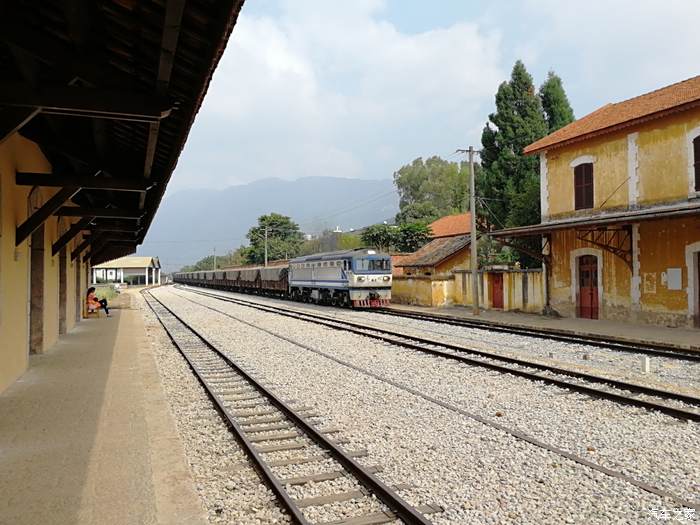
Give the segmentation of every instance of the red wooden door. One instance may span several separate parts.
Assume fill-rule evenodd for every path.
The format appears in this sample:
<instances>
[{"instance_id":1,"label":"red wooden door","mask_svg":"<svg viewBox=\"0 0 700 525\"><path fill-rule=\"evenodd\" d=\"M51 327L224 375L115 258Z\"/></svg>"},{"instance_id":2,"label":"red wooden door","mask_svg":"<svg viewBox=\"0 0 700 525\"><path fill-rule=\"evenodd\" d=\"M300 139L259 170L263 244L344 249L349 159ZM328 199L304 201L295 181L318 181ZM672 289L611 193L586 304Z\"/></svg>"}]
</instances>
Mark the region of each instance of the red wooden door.
<instances>
[{"instance_id":1,"label":"red wooden door","mask_svg":"<svg viewBox=\"0 0 700 525\"><path fill-rule=\"evenodd\" d=\"M492 307L502 309L503 307L503 273L496 273L491 275L492 289Z\"/></svg>"},{"instance_id":2,"label":"red wooden door","mask_svg":"<svg viewBox=\"0 0 700 525\"><path fill-rule=\"evenodd\" d=\"M597 257L590 255L579 257L579 277L578 314L579 318L598 319L598 280Z\"/></svg>"}]
</instances>

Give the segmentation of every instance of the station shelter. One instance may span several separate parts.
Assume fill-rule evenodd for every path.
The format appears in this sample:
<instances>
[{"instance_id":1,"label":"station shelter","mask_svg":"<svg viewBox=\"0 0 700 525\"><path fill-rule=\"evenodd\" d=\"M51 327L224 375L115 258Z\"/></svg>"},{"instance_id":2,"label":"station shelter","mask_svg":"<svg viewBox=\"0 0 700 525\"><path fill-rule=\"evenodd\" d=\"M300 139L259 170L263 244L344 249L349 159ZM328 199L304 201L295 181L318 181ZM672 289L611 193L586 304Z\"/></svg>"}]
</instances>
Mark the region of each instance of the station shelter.
<instances>
[{"instance_id":1,"label":"station shelter","mask_svg":"<svg viewBox=\"0 0 700 525\"><path fill-rule=\"evenodd\" d=\"M80 321L84 298L93 266L133 253L147 233L240 10L243 1L194 2L145 0L136 2L107 0L78 6L73 2L5 2L0 8L0 244L0 393L27 370L30 355L44 353Z\"/></svg>"},{"instance_id":2,"label":"station shelter","mask_svg":"<svg viewBox=\"0 0 700 525\"><path fill-rule=\"evenodd\" d=\"M494 238L517 243L519 237L541 238L545 271L545 300L549 308L566 317L640 322L673 327L700 326L700 75L625 101L607 105L526 147L523 153L540 157L541 224L491 232Z\"/></svg>"},{"instance_id":3,"label":"station shelter","mask_svg":"<svg viewBox=\"0 0 700 525\"><path fill-rule=\"evenodd\" d=\"M114 283L136 285L161 285L161 266L158 257L144 256L126 256L95 265L92 269L92 284Z\"/></svg>"}]
</instances>

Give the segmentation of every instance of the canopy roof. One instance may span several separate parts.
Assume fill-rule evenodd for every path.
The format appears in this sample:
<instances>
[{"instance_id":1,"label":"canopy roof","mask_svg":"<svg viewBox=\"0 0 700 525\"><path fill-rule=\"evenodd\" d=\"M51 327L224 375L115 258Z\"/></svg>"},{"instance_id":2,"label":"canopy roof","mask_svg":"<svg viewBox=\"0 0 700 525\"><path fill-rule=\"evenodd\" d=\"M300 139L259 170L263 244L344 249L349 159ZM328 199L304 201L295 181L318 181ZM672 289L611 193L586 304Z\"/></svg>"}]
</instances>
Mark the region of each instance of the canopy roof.
<instances>
[{"instance_id":1,"label":"canopy roof","mask_svg":"<svg viewBox=\"0 0 700 525\"><path fill-rule=\"evenodd\" d=\"M638 222L656 219L677 218L688 216L700 215L700 202L692 202L688 204L679 204L668 206L657 206L652 208L630 211L601 213L594 216L575 217L550 221L544 223L528 226L517 227L490 232L489 236L496 238L504 238L523 237L539 235L557 230L593 227L600 226L632 224Z\"/></svg>"},{"instance_id":2,"label":"canopy roof","mask_svg":"<svg viewBox=\"0 0 700 525\"><path fill-rule=\"evenodd\" d=\"M94 268L101 269L142 268L150 267L155 268L161 268L160 263L157 257L141 256L125 256L96 265Z\"/></svg>"},{"instance_id":3,"label":"canopy roof","mask_svg":"<svg viewBox=\"0 0 700 525\"><path fill-rule=\"evenodd\" d=\"M0 143L16 131L39 144L52 166L52 174L17 174L17 184L63 188L65 196L53 214L78 218L75 232L93 232L83 249L93 264L131 253L141 243L154 216L244 0L98 0L87 2L52 0L31 0L20 2L2 2L0 12Z\"/></svg>"}]
</instances>

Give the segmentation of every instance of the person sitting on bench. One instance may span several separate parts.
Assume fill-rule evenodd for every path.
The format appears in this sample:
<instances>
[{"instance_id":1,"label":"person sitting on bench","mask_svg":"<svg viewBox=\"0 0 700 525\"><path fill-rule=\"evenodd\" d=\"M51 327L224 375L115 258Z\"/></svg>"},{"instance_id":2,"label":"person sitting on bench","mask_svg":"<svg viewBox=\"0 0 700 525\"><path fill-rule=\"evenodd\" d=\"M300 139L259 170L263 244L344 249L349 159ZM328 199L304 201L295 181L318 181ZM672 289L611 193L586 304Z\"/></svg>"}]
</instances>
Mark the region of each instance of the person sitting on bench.
<instances>
[{"instance_id":1,"label":"person sitting on bench","mask_svg":"<svg viewBox=\"0 0 700 525\"><path fill-rule=\"evenodd\" d=\"M106 299L98 299L95 293L95 287L90 287L87 292L87 296L86 300L88 312L93 312L102 308L105 312L108 317L109 315L108 303Z\"/></svg>"}]
</instances>

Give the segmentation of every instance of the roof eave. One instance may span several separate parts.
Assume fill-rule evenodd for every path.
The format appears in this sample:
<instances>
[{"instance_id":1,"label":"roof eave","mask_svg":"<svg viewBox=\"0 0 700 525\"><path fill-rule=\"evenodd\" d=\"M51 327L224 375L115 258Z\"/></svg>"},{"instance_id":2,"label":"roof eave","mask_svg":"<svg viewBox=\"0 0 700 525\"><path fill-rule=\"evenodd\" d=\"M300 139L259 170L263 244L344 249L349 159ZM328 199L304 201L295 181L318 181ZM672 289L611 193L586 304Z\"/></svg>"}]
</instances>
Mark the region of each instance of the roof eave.
<instances>
[{"instance_id":1,"label":"roof eave","mask_svg":"<svg viewBox=\"0 0 700 525\"><path fill-rule=\"evenodd\" d=\"M532 155L546 151L559 148L600 136L618 131L677 113L689 110L700 106L700 99L663 110L607 127L564 140L536 148L531 148L536 142L523 149L523 155Z\"/></svg>"}]
</instances>

